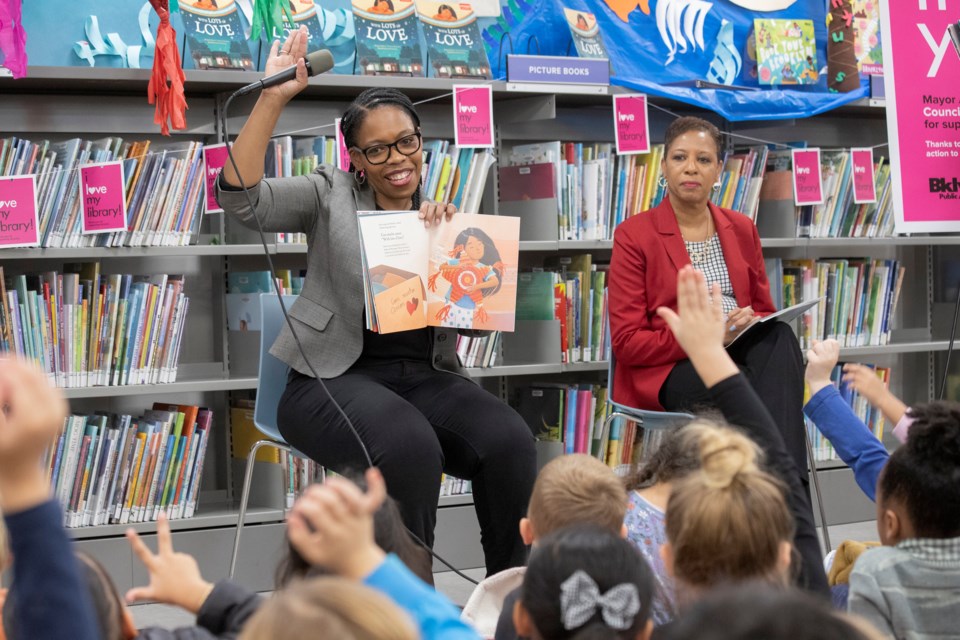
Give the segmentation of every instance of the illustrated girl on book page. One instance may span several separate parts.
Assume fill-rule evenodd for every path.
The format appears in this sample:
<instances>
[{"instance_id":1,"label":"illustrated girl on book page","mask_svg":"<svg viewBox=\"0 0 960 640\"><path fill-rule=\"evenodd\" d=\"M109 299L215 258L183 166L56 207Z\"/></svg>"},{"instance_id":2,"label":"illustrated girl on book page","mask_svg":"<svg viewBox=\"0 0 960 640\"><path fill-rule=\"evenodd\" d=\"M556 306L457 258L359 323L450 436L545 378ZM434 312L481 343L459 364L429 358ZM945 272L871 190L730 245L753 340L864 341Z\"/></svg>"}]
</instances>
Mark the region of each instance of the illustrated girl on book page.
<instances>
[{"instance_id":1,"label":"illustrated girl on book page","mask_svg":"<svg viewBox=\"0 0 960 640\"><path fill-rule=\"evenodd\" d=\"M491 238L482 229L471 227L460 232L456 238L448 259L440 264L437 271L428 278L429 291L437 292L437 280L441 278L450 284L444 298L444 305L436 312L435 319L440 321L440 326L470 329L490 319L484 308L484 299L497 293L501 288L505 269L498 250Z\"/></svg>"}]
</instances>

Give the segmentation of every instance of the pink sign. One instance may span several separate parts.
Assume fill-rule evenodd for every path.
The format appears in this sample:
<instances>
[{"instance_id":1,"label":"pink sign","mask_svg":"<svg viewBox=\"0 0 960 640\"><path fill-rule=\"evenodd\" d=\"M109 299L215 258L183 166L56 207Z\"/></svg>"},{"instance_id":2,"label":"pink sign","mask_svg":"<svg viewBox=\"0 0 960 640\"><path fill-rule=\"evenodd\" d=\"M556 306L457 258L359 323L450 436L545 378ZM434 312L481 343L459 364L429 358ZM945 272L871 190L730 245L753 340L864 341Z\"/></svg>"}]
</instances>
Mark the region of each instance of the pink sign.
<instances>
[{"instance_id":1,"label":"pink sign","mask_svg":"<svg viewBox=\"0 0 960 640\"><path fill-rule=\"evenodd\" d=\"M203 150L205 199L205 213L209 214L222 212L223 211L215 197L215 190L216 180L221 170L228 161L227 145L222 143L220 144L210 145L204 146Z\"/></svg>"},{"instance_id":2,"label":"pink sign","mask_svg":"<svg viewBox=\"0 0 960 640\"><path fill-rule=\"evenodd\" d=\"M820 148L812 149L796 149L792 150L794 195L796 206L823 204L823 195L820 158Z\"/></svg>"},{"instance_id":3,"label":"pink sign","mask_svg":"<svg viewBox=\"0 0 960 640\"><path fill-rule=\"evenodd\" d=\"M335 118L335 134L337 154L337 166L344 171L348 171L351 163L349 155L349 151L345 143L341 130L341 118Z\"/></svg>"},{"instance_id":4,"label":"pink sign","mask_svg":"<svg viewBox=\"0 0 960 640\"><path fill-rule=\"evenodd\" d=\"M10 177L0 177L0 247L8 248L17 247L39 247L38 222L38 210L36 200L36 184L34 175Z\"/></svg>"},{"instance_id":5,"label":"pink sign","mask_svg":"<svg viewBox=\"0 0 960 640\"><path fill-rule=\"evenodd\" d=\"M485 148L494 148L492 96L492 88L488 85L453 85L453 102L455 133L455 144L460 147Z\"/></svg>"},{"instance_id":6,"label":"pink sign","mask_svg":"<svg viewBox=\"0 0 960 640\"><path fill-rule=\"evenodd\" d=\"M854 202L859 204L876 202L875 176L874 171L873 150L869 148L852 148L851 153L851 162L853 178Z\"/></svg>"},{"instance_id":7,"label":"pink sign","mask_svg":"<svg viewBox=\"0 0 960 640\"><path fill-rule=\"evenodd\" d=\"M87 165L80 167L80 188L82 223L82 234L92 234L126 230L126 218L125 185L122 160L107 163Z\"/></svg>"},{"instance_id":8,"label":"pink sign","mask_svg":"<svg viewBox=\"0 0 960 640\"><path fill-rule=\"evenodd\" d=\"M613 100L613 112L616 143L616 152L622 155L629 154L648 153L650 149L648 131L648 112L647 99L645 95L614 95Z\"/></svg>"},{"instance_id":9,"label":"pink sign","mask_svg":"<svg viewBox=\"0 0 960 640\"><path fill-rule=\"evenodd\" d=\"M930 0L880 0L886 100L886 119L890 152L893 203L896 233L960 231L960 96L957 91L957 79L960 74L960 63L946 27L958 19L956 3Z\"/></svg>"}]
</instances>

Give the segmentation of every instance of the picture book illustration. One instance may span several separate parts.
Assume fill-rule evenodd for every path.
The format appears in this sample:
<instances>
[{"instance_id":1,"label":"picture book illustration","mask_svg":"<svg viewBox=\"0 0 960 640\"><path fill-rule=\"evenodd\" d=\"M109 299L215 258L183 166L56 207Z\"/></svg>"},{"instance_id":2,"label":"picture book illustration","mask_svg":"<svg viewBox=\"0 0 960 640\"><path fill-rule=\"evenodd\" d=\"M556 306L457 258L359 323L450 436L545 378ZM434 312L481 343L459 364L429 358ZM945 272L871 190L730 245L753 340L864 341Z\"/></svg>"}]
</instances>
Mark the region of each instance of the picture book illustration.
<instances>
[{"instance_id":1,"label":"picture book illustration","mask_svg":"<svg viewBox=\"0 0 960 640\"><path fill-rule=\"evenodd\" d=\"M812 20L768 19L756 19L755 24L756 56L758 68L758 80L761 85L816 84L819 78L819 72L814 34L814 26Z\"/></svg>"},{"instance_id":2,"label":"picture book illustration","mask_svg":"<svg viewBox=\"0 0 960 640\"><path fill-rule=\"evenodd\" d=\"M360 75L382 75L420 77L424 76L423 60L415 7L413 0L351 0L355 21L357 56L355 74Z\"/></svg>"},{"instance_id":3,"label":"picture book illustration","mask_svg":"<svg viewBox=\"0 0 960 640\"><path fill-rule=\"evenodd\" d=\"M367 327L382 334L433 326L502 331L512 331L514 327L519 247L519 218L461 213L437 226L425 229L417 211L359 212L359 222L366 303Z\"/></svg>"},{"instance_id":4,"label":"picture book illustration","mask_svg":"<svg viewBox=\"0 0 960 640\"><path fill-rule=\"evenodd\" d=\"M225 69L254 70L255 65L248 45L236 0L188 0L180 3L180 11L183 21L187 47L197 69Z\"/></svg>"},{"instance_id":5,"label":"picture book illustration","mask_svg":"<svg viewBox=\"0 0 960 640\"><path fill-rule=\"evenodd\" d=\"M855 35L855 53L862 74L883 74L880 17L880 4L878 0L852 0L853 16L853 24Z\"/></svg>"},{"instance_id":6,"label":"picture book illustration","mask_svg":"<svg viewBox=\"0 0 960 640\"><path fill-rule=\"evenodd\" d=\"M432 0L416 0L416 9L423 28L423 33L427 48L427 77L452 78L491 78L490 67L472 6L466 2L439 2Z\"/></svg>"},{"instance_id":7,"label":"picture book illustration","mask_svg":"<svg viewBox=\"0 0 960 640\"><path fill-rule=\"evenodd\" d=\"M577 53L581 58L609 58L600 33L598 24L594 14L564 7L563 9Z\"/></svg>"},{"instance_id":8,"label":"picture book illustration","mask_svg":"<svg viewBox=\"0 0 960 640\"><path fill-rule=\"evenodd\" d=\"M307 50L311 52L327 47L323 37L320 15L321 7L312 0L287 0L293 21L292 26L286 19L286 15L282 14L284 18L283 34L274 29L273 39L284 42L289 35L289 31L298 29L302 26L306 27L308 39Z\"/></svg>"}]
</instances>

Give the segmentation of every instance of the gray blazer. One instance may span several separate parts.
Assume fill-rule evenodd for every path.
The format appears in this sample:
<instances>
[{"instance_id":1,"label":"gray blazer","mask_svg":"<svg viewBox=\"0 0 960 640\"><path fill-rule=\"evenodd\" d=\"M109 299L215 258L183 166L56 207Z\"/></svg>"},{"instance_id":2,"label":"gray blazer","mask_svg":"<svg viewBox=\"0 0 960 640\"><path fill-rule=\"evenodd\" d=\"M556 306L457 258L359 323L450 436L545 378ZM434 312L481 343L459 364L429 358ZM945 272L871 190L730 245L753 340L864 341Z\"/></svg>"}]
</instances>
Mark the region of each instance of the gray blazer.
<instances>
[{"instance_id":1,"label":"gray blazer","mask_svg":"<svg viewBox=\"0 0 960 640\"><path fill-rule=\"evenodd\" d=\"M373 190L367 184L359 188L352 174L327 166L321 166L311 175L263 180L249 189L256 209L252 212L242 191L223 190L217 179L216 198L225 212L236 217L245 226L256 229L255 215L266 232L305 233L307 240L307 270L302 293L288 310L308 358L319 376L324 379L341 375L359 359L363 346L364 295L357 212L376 209ZM456 329L433 328L430 360L433 368L467 376L456 355ZM298 371L312 376L288 328L285 324L269 352Z\"/></svg>"}]
</instances>

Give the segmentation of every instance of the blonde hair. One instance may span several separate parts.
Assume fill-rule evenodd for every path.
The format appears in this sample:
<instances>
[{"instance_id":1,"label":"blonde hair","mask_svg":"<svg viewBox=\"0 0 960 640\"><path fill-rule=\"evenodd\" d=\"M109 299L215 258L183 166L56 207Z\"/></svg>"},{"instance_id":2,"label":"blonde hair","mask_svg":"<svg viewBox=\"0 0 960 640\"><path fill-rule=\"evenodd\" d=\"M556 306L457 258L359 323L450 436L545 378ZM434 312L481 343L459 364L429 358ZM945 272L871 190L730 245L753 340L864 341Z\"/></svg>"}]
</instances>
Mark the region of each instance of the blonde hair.
<instances>
[{"instance_id":1,"label":"blonde hair","mask_svg":"<svg viewBox=\"0 0 960 640\"><path fill-rule=\"evenodd\" d=\"M417 640L419 636L410 619L397 605L384 595L370 588L346 579L335 577L322 577L297 582L268 601L255 613L244 627L239 640Z\"/></svg>"},{"instance_id":2,"label":"blonde hair","mask_svg":"<svg viewBox=\"0 0 960 640\"><path fill-rule=\"evenodd\" d=\"M593 524L617 533L621 531L627 507L627 495L621 479L607 466L595 458L584 454L571 454L554 459L542 468L535 482L528 509L528 518L537 537L541 537L566 526L577 524Z\"/></svg>"},{"instance_id":3,"label":"blonde hair","mask_svg":"<svg viewBox=\"0 0 960 640\"><path fill-rule=\"evenodd\" d=\"M668 502L666 514L666 531L673 553L674 575L682 582L693 587L711 587L723 582L738 582L757 578L785 585L787 578L780 566L782 542L792 542L794 535L794 521L786 503L782 484L776 478L758 468L759 449L752 440L730 428L714 426L703 431L699 443L701 469L675 482Z\"/></svg>"}]
</instances>

